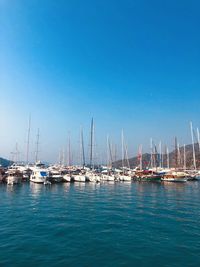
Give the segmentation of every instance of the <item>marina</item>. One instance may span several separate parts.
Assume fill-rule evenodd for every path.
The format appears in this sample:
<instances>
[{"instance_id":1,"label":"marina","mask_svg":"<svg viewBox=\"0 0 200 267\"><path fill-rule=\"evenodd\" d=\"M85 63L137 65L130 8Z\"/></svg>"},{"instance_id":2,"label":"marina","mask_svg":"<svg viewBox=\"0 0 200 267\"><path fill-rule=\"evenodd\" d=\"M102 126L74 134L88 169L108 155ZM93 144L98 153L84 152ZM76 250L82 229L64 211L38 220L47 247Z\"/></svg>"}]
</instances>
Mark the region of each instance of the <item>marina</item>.
<instances>
[{"instance_id":1,"label":"marina","mask_svg":"<svg viewBox=\"0 0 200 267\"><path fill-rule=\"evenodd\" d=\"M68 1L0 0L0 133L0 267L200 267L200 93L200 36L199 32L200 18L200 1L159 1L103 0L99 1L85 0Z\"/></svg>"}]
</instances>

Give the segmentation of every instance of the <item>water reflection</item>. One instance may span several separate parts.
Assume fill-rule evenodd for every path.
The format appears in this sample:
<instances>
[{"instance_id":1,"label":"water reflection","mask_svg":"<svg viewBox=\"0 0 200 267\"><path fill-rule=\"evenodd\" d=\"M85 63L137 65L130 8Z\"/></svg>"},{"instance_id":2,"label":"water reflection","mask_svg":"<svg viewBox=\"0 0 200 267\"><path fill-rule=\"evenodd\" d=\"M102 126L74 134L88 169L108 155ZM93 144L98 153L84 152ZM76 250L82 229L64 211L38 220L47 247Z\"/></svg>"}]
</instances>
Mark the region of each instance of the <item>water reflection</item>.
<instances>
[{"instance_id":1,"label":"water reflection","mask_svg":"<svg viewBox=\"0 0 200 267\"><path fill-rule=\"evenodd\" d=\"M49 186L45 186L44 184L30 183L30 189L32 196L36 198L40 196L43 191L44 191L46 187L51 187Z\"/></svg>"},{"instance_id":2,"label":"water reflection","mask_svg":"<svg viewBox=\"0 0 200 267\"><path fill-rule=\"evenodd\" d=\"M162 183L163 188L167 191L175 190L181 192L185 191L188 185L185 181L185 183L180 183L176 182L178 183L172 182L168 182L166 181Z\"/></svg>"},{"instance_id":3,"label":"water reflection","mask_svg":"<svg viewBox=\"0 0 200 267\"><path fill-rule=\"evenodd\" d=\"M13 184L13 185L11 184L7 185L9 184L4 185L6 186L6 191L9 193L13 194L19 192L21 190L22 184Z\"/></svg>"}]
</instances>

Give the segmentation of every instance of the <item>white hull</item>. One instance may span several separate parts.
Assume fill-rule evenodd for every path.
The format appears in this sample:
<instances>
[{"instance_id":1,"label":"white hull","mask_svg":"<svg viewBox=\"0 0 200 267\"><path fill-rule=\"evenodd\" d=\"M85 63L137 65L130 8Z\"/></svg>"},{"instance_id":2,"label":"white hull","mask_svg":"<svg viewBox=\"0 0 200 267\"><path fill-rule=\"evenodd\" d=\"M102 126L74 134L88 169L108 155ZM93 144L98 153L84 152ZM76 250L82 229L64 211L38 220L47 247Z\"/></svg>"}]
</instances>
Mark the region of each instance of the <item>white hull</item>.
<instances>
[{"instance_id":1,"label":"white hull","mask_svg":"<svg viewBox=\"0 0 200 267\"><path fill-rule=\"evenodd\" d=\"M30 180L31 182L38 183L42 184L47 182L47 179L42 177L40 178L41 177L32 178L31 176Z\"/></svg>"},{"instance_id":2,"label":"white hull","mask_svg":"<svg viewBox=\"0 0 200 267\"><path fill-rule=\"evenodd\" d=\"M63 178L64 181L67 182L71 182L71 176L67 175L64 175Z\"/></svg>"},{"instance_id":3,"label":"white hull","mask_svg":"<svg viewBox=\"0 0 200 267\"><path fill-rule=\"evenodd\" d=\"M100 182L100 177L97 175L90 173L92 174L88 173L90 174L86 174L86 179L90 182Z\"/></svg>"},{"instance_id":4,"label":"white hull","mask_svg":"<svg viewBox=\"0 0 200 267\"><path fill-rule=\"evenodd\" d=\"M120 182L121 181L131 181L133 179L129 176L123 176L125 175L119 177Z\"/></svg>"},{"instance_id":5,"label":"white hull","mask_svg":"<svg viewBox=\"0 0 200 267\"><path fill-rule=\"evenodd\" d=\"M59 175L57 175L53 176L55 175L51 176L51 179L50 180L54 183L59 183L63 181L63 177Z\"/></svg>"},{"instance_id":6,"label":"white hull","mask_svg":"<svg viewBox=\"0 0 200 267\"><path fill-rule=\"evenodd\" d=\"M101 177L101 181L115 181L115 177L113 176L108 175L104 175Z\"/></svg>"},{"instance_id":7,"label":"white hull","mask_svg":"<svg viewBox=\"0 0 200 267\"><path fill-rule=\"evenodd\" d=\"M7 178L7 184L10 185L17 184L21 183L22 179L23 178L19 176L15 176L9 175Z\"/></svg>"},{"instance_id":8,"label":"white hull","mask_svg":"<svg viewBox=\"0 0 200 267\"><path fill-rule=\"evenodd\" d=\"M73 177L75 182L86 182L86 176L82 175L77 175Z\"/></svg>"},{"instance_id":9,"label":"white hull","mask_svg":"<svg viewBox=\"0 0 200 267\"><path fill-rule=\"evenodd\" d=\"M47 169L42 169L35 167L32 172L32 173L30 177L30 181L34 183L43 184L50 184L49 179L49 173L45 170Z\"/></svg>"}]
</instances>

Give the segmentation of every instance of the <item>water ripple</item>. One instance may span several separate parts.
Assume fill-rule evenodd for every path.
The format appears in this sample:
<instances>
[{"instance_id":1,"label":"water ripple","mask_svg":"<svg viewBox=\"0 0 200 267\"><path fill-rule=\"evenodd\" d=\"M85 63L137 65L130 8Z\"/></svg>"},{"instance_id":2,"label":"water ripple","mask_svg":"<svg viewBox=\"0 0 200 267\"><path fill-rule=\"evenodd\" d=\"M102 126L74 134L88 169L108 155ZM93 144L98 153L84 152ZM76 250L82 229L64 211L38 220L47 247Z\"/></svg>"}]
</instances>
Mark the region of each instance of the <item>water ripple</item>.
<instances>
[{"instance_id":1,"label":"water ripple","mask_svg":"<svg viewBox=\"0 0 200 267\"><path fill-rule=\"evenodd\" d=\"M200 207L199 203L200 195L200 182L183 184L141 183L118 183L88 184L80 183L46 186L34 184L24 184L20 186L9 187L5 185L0 186L1 199L0 204L1 227L0 236L0 266L60 266L156 266L183 266L200 266Z\"/></svg>"}]
</instances>

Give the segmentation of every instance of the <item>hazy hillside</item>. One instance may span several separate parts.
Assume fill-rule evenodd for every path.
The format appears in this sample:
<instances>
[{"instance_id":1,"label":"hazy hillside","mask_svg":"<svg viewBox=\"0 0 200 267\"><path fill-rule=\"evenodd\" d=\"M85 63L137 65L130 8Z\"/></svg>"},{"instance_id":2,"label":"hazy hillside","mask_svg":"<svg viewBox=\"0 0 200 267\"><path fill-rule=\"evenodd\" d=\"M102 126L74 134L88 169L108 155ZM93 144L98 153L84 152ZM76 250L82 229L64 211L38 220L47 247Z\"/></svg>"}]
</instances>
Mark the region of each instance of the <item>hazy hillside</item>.
<instances>
[{"instance_id":1,"label":"hazy hillside","mask_svg":"<svg viewBox=\"0 0 200 267\"><path fill-rule=\"evenodd\" d=\"M0 157L0 165L4 167L6 167L12 164L12 161L10 161L6 159Z\"/></svg>"}]
</instances>

